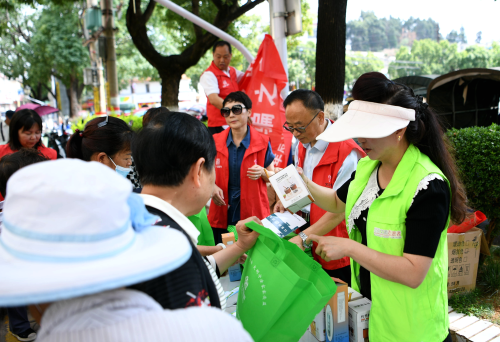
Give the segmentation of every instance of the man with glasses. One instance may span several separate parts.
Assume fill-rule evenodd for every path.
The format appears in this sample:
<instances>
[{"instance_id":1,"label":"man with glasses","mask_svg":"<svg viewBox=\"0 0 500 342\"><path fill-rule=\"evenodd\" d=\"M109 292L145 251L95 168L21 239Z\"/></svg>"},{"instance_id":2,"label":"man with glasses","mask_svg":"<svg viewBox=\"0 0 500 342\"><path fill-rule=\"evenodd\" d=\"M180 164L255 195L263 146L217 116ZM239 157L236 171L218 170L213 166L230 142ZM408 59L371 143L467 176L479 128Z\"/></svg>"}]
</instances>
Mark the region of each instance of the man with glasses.
<instances>
[{"instance_id":1,"label":"man with glasses","mask_svg":"<svg viewBox=\"0 0 500 342\"><path fill-rule=\"evenodd\" d=\"M223 131L227 126L224 118L219 114L223 106L223 102L227 95L231 93L239 90L238 83L241 79L244 73L229 66L232 58L232 52L231 45L225 41L219 41L214 44L213 51L213 60L209 68L207 68L200 78L200 82L208 99L207 104L208 130L212 135Z\"/></svg>"},{"instance_id":2,"label":"man with glasses","mask_svg":"<svg viewBox=\"0 0 500 342\"><path fill-rule=\"evenodd\" d=\"M359 159L366 155L352 139L332 144L316 138L334 123L325 117L323 100L315 91L301 89L291 92L284 102L286 121L283 127L291 132L299 142L295 151L295 165L302 168L307 178L322 186L330 188L337 189L347 181L355 170ZM310 234L334 236L348 238L346 227L343 214L337 214L326 212L313 203L301 210L299 214L309 223L300 235L289 240L302 248L309 248L305 241ZM315 260L319 262L330 276L338 278L350 284L351 277L349 257L327 262L314 253L317 244L313 246L313 253ZM275 212L284 210L282 205L279 201L275 207Z\"/></svg>"}]
</instances>

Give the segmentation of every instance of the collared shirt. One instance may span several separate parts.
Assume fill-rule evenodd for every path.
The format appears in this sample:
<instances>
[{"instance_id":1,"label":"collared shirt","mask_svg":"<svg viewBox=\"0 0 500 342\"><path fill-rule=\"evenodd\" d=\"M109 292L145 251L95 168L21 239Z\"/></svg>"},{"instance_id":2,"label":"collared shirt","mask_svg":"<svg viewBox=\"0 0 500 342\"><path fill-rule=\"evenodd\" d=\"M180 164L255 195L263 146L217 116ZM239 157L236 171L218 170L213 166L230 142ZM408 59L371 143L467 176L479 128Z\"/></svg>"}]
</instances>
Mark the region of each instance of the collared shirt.
<instances>
[{"instance_id":1,"label":"collared shirt","mask_svg":"<svg viewBox=\"0 0 500 342\"><path fill-rule=\"evenodd\" d=\"M235 144L232 135L232 130L230 130L227 140L229 172L228 191L228 203L229 207L228 214L228 224L234 224L240 220L240 209L239 205L240 201L240 196L241 166L246 151L250 145L251 138L250 129L247 129L247 133L246 135L237 148ZM264 167L268 167L274 160L275 156L272 151L271 143L269 142L265 158Z\"/></svg>"},{"instance_id":2,"label":"collared shirt","mask_svg":"<svg viewBox=\"0 0 500 342\"><path fill-rule=\"evenodd\" d=\"M126 342L141 341L159 342L164 341L188 342L193 341L219 341L224 342L239 341L248 342L252 340L239 321L219 309L207 307L192 307L175 310L165 310L149 296L141 292L127 289L102 292L97 294L56 302L49 306L42 318L41 327L37 337L37 342L76 342L99 341L105 342L116 341Z\"/></svg>"},{"instance_id":3,"label":"collared shirt","mask_svg":"<svg viewBox=\"0 0 500 342\"><path fill-rule=\"evenodd\" d=\"M304 148L306 148L306 154L303 163L303 169L304 173L308 179L312 180L314 170L321 160L329 144L328 142L318 139L313 147L309 144L303 144ZM356 170L357 164L361 156L357 150L352 150L342 164L341 168L340 168L333 186L333 190L336 190L342 186L345 182L349 180L352 173ZM329 129L332 125L331 121L327 119L327 126L325 131ZM299 149L295 148L295 160L298 160ZM300 211L310 212L310 204Z\"/></svg>"},{"instance_id":4,"label":"collared shirt","mask_svg":"<svg viewBox=\"0 0 500 342\"><path fill-rule=\"evenodd\" d=\"M176 208L169 203L155 196L144 194L139 194L143 198L145 206L150 206L159 210L165 213L181 226L191 239L194 245L197 245L198 237L200 234L199 230L197 229L191 221Z\"/></svg>"},{"instance_id":5,"label":"collared shirt","mask_svg":"<svg viewBox=\"0 0 500 342\"><path fill-rule=\"evenodd\" d=\"M200 78L200 83L204 91L207 96L211 94L219 94L220 92L217 78L212 71L205 71ZM239 82L245 73L240 71L236 69L235 69L237 78L237 82ZM226 75L230 77L229 67L228 70L222 70Z\"/></svg>"}]
</instances>

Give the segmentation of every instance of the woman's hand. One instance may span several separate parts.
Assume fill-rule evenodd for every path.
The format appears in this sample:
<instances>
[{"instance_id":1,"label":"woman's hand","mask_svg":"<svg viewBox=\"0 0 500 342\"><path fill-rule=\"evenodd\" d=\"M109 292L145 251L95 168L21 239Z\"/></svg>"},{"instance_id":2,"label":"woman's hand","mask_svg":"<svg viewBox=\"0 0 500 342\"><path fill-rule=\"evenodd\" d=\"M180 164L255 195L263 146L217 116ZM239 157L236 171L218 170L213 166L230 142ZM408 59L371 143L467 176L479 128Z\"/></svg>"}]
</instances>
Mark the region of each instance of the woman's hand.
<instances>
[{"instance_id":1,"label":"woman's hand","mask_svg":"<svg viewBox=\"0 0 500 342\"><path fill-rule=\"evenodd\" d=\"M303 245L303 241L301 237L297 235L297 236L294 237L288 240L290 242L296 245L303 251L305 251L305 249Z\"/></svg>"},{"instance_id":2,"label":"woman's hand","mask_svg":"<svg viewBox=\"0 0 500 342\"><path fill-rule=\"evenodd\" d=\"M350 239L331 236L319 236L312 234L308 238L306 242L310 242L311 240L318 243L318 245L315 251L322 259L328 262L332 260L337 260L349 255L347 251L350 245L351 241Z\"/></svg>"},{"instance_id":3,"label":"woman's hand","mask_svg":"<svg viewBox=\"0 0 500 342\"><path fill-rule=\"evenodd\" d=\"M255 165L250 168L249 168L247 172L247 176L252 180L257 180L263 176L264 174L264 169L262 166L258 165Z\"/></svg>"},{"instance_id":4,"label":"woman's hand","mask_svg":"<svg viewBox=\"0 0 500 342\"><path fill-rule=\"evenodd\" d=\"M236 243L243 251L247 251L252 248L256 241L260 233L253 231L247 227L246 228L246 223L253 221L262 226L262 222L258 218L254 216L238 222L236 225L237 235L238 233L238 239Z\"/></svg>"},{"instance_id":5,"label":"woman's hand","mask_svg":"<svg viewBox=\"0 0 500 342\"><path fill-rule=\"evenodd\" d=\"M224 200L224 197L223 190L216 185L214 187L214 191L212 195L212 201L218 206L225 206L226 204Z\"/></svg>"},{"instance_id":6,"label":"woman's hand","mask_svg":"<svg viewBox=\"0 0 500 342\"><path fill-rule=\"evenodd\" d=\"M306 177L302 168L300 167L296 167L296 169L299 174L303 180L306 185L307 187L308 185L308 181L309 181L307 177Z\"/></svg>"}]
</instances>

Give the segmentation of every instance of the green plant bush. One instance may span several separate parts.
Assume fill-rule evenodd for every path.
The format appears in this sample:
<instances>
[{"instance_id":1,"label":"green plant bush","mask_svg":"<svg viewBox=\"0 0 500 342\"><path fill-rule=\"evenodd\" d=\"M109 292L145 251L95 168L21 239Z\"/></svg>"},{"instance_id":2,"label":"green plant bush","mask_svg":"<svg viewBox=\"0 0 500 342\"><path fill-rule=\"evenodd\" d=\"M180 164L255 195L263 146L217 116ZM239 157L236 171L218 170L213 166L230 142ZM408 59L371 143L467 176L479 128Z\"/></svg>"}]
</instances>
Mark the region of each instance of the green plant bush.
<instances>
[{"instance_id":1,"label":"green plant bush","mask_svg":"<svg viewBox=\"0 0 500 342\"><path fill-rule=\"evenodd\" d=\"M457 165L462 180L464 184L469 202L469 206L484 213L490 221L487 232L487 240L490 248L495 237L500 232L500 125L493 124L488 127L471 127L458 130L456 129L449 130L446 134L454 150Z\"/></svg>"},{"instance_id":2,"label":"green plant bush","mask_svg":"<svg viewBox=\"0 0 500 342\"><path fill-rule=\"evenodd\" d=\"M449 300L449 304L454 310L456 312L478 317L482 319L490 319L494 312L493 304L482 301L481 298L482 293L480 289L477 288L469 292L461 294L454 294Z\"/></svg>"},{"instance_id":3,"label":"green plant bush","mask_svg":"<svg viewBox=\"0 0 500 342\"><path fill-rule=\"evenodd\" d=\"M485 288L488 293L494 295L500 291L500 261L495 260L493 256L489 256L485 261L481 268L480 273L480 284Z\"/></svg>"},{"instance_id":4,"label":"green plant bush","mask_svg":"<svg viewBox=\"0 0 500 342\"><path fill-rule=\"evenodd\" d=\"M124 121L133 129L131 130L137 131L141 129L142 127L142 121L143 117L134 115L127 116L109 115L115 117L116 117L123 120ZM98 117L102 117L103 116L91 115L93 116L89 116L85 119L79 119L72 124L71 128L74 132L77 129L83 131L87 122L88 122Z\"/></svg>"}]
</instances>

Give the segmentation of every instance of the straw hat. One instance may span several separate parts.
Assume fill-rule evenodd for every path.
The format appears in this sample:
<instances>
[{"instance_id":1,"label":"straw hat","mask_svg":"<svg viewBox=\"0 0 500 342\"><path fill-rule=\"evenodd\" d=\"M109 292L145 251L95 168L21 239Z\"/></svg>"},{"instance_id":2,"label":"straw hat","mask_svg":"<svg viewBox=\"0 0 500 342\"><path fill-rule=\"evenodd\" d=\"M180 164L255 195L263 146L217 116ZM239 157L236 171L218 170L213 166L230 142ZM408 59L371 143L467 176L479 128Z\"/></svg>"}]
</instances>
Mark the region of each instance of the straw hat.
<instances>
[{"instance_id":1,"label":"straw hat","mask_svg":"<svg viewBox=\"0 0 500 342\"><path fill-rule=\"evenodd\" d=\"M386 137L398 130L402 128L407 127L410 122L415 120L415 110L391 105L355 100L349 106L347 112L343 115L332 125L324 132L317 137L317 139L329 142L338 142L353 138L381 138Z\"/></svg>"},{"instance_id":2,"label":"straw hat","mask_svg":"<svg viewBox=\"0 0 500 342\"><path fill-rule=\"evenodd\" d=\"M192 253L188 239L180 232L170 228L151 226L157 218L148 214L140 197L132 192L132 184L106 166L96 162L85 162L73 159L62 159L35 164L24 168L15 173L8 182L0 244L0 306L15 306L55 301L104 291L142 282L172 271L184 264Z\"/></svg>"}]
</instances>

